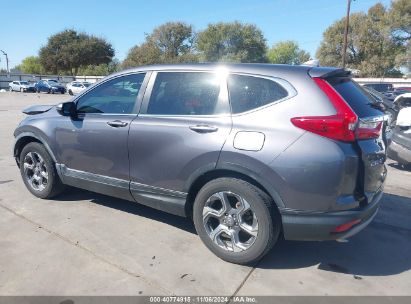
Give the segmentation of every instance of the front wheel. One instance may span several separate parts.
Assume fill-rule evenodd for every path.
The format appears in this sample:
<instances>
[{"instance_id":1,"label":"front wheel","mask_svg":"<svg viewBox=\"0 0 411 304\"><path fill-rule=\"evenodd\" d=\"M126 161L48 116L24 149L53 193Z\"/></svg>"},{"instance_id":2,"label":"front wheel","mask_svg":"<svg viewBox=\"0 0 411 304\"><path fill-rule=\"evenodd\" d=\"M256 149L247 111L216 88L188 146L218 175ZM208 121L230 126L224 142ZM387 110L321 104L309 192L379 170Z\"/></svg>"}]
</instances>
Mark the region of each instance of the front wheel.
<instances>
[{"instance_id":1,"label":"front wheel","mask_svg":"<svg viewBox=\"0 0 411 304\"><path fill-rule=\"evenodd\" d=\"M11 86L9 88L9 92L13 92L13 90Z\"/></svg>"},{"instance_id":2,"label":"front wheel","mask_svg":"<svg viewBox=\"0 0 411 304\"><path fill-rule=\"evenodd\" d=\"M261 259L275 244L281 231L281 219L270 197L264 192L248 182L234 178L218 178L207 183L199 192L195 200L193 210L193 218L196 230L204 244L215 254L222 259L236 264L251 264Z\"/></svg>"},{"instance_id":3,"label":"front wheel","mask_svg":"<svg viewBox=\"0 0 411 304\"><path fill-rule=\"evenodd\" d=\"M20 173L27 188L31 193L37 197L45 199L46 198L50 198L60 193L65 189L58 175L53 161L46 149L39 143L33 142L26 145L23 149L20 156Z\"/></svg>"},{"instance_id":4,"label":"front wheel","mask_svg":"<svg viewBox=\"0 0 411 304\"><path fill-rule=\"evenodd\" d=\"M73 95L73 93L71 89L69 89L68 93L70 94L68 95Z\"/></svg>"}]
</instances>

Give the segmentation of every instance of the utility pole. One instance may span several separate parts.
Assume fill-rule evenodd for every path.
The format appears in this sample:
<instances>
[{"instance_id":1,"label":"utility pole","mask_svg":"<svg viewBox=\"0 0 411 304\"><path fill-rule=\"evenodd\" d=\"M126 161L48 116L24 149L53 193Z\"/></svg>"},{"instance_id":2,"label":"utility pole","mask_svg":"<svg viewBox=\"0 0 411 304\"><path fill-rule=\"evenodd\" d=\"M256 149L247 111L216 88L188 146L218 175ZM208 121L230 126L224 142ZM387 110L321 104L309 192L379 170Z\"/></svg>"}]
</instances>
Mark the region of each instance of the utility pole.
<instances>
[{"instance_id":1,"label":"utility pole","mask_svg":"<svg viewBox=\"0 0 411 304\"><path fill-rule=\"evenodd\" d=\"M346 18L344 36L344 40L342 58L342 67L345 68L346 64L347 43L348 38L349 20L351 0L347 0L347 7Z\"/></svg>"},{"instance_id":2,"label":"utility pole","mask_svg":"<svg viewBox=\"0 0 411 304\"><path fill-rule=\"evenodd\" d=\"M7 75L9 76L10 75L9 66L8 56L6 52L2 50L0 50L6 58Z\"/></svg>"}]
</instances>

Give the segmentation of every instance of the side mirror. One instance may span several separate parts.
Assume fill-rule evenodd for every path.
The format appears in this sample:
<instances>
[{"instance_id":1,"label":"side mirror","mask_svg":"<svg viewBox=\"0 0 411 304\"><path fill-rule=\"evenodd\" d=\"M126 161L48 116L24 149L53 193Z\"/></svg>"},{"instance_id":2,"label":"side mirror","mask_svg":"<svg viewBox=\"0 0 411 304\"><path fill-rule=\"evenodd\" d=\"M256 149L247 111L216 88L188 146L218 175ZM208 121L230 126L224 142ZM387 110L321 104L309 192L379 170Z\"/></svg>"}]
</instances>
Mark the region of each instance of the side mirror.
<instances>
[{"instance_id":1,"label":"side mirror","mask_svg":"<svg viewBox=\"0 0 411 304\"><path fill-rule=\"evenodd\" d=\"M62 116L66 116L75 117L76 115L76 105L74 102L68 101L70 102L65 102L57 105L56 108L57 112L61 114Z\"/></svg>"}]
</instances>

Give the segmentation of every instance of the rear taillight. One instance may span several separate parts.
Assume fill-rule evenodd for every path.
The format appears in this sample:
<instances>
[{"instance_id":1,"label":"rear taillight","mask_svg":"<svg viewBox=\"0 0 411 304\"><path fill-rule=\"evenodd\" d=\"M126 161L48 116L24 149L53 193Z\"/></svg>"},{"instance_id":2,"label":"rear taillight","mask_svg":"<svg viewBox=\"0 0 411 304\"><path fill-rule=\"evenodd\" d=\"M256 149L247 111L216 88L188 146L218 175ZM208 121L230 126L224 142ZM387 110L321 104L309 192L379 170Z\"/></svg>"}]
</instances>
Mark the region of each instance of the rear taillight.
<instances>
[{"instance_id":1,"label":"rear taillight","mask_svg":"<svg viewBox=\"0 0 411 304\"><path fill-rule=\"evenodd\" d=\"M357 115L354 112L347 104L341 96L334 90L330 84L323 79L319 78L313 78L318 87L325 93L336 110L337 114L328 116L318 116L296 117L291 119L292 123L296 126L303 129L322 136L341 141L351 142L355 140L355 129L358 119Z\"/></svg>"},{"instance_id":2,"label":"rear taillight","mask_svg":"<svg viewBox=\"0 0 411 304\"><path fill-rule=\"evenodd\" d=\"M358 139L367 139L378 138L380 135L383 123L382 121L364 121L360 120L358 126L355 131L357 140Z\"/></svg>"}]
</instances>

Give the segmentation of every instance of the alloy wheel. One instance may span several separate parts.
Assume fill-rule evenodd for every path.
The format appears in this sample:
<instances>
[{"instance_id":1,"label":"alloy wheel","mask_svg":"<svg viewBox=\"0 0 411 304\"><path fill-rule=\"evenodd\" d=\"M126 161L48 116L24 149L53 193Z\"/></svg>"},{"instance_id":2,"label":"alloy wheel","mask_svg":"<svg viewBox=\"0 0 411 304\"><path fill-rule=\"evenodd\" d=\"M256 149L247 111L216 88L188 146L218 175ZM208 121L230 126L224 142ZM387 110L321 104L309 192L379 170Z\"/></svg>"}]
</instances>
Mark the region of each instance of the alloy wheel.
<instances>
[{"instance_id":1,"label":"alloy wheel","mask_svg":"<svg viewBox=\"0 0 411 304\"><path fill-rule=\"evenodd\" d=\"M256 239L258 234L258 220L255 213L248 202L244 198L239 195L229 191L223 191L212 194L207 200L203 210L203 221L204 227L208 235L214 243L223 249L232 252L241 252L246 250L252 246Z\"/></svg>"},{"instance_id":2,"label":"alloy wheel","mask_svg":"<svg viewBox=\"0 0 411 304\"><path fill-rule=\"evenodd\" d=\"M47 185L48 181L48 173L45 164L44 160L38 153L34 152L28 152L24 158L23 165L24 171L24 175L28 183L34 190L39 191L44 190Z\"/></svg>"}]
</instances>

